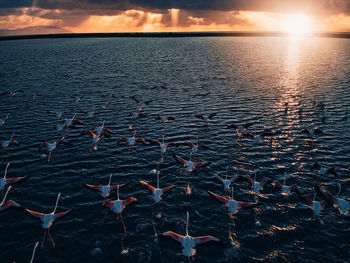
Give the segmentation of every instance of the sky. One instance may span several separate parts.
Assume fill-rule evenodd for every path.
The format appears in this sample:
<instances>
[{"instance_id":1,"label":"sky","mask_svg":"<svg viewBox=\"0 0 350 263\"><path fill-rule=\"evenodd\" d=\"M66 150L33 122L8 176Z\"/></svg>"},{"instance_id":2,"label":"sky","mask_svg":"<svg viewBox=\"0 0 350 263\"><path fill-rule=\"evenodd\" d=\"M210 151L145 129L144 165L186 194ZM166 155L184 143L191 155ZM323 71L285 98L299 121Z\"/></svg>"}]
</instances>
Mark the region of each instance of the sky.
<instances>
[{"instance_id":1,"label":"sky","mask_svg":"<svg viewBox=\"0 0 350 263\"><path fill-rule=\"evenodd\" d=\"M350 32L350 0L0 0L0 30L17 30L30 27L46 28L46 30L53 30L59 28L67 32L82 33L113 32L172 32L195 31L286 31L297 24L302 28L307 27L314 31Z\"/></svg>"}]
</instances>

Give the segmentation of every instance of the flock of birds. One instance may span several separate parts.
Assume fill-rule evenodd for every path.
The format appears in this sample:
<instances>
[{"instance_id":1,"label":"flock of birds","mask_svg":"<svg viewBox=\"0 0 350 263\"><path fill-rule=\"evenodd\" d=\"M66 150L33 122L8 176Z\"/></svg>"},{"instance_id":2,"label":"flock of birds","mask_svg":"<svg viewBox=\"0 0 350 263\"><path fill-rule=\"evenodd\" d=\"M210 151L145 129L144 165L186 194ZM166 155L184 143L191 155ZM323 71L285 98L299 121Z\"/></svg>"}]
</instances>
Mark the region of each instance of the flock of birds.
<instances>
[{"instance_id":1,"label":"flock of birds","mask_svg":"<svg viewBox=\"0 0 350 263\"><path fill-rule=\"evenodd\" d=\"M239 201L234 198L233 182L244 181L251 185L251 192L257 197L267 184L272 184L274 189L280 191L283 196L288 196L294 193L304 201L316 217L320 216L321 211L329 205L337 208L341 214L345 216L349 214L350 204L348 200L340 197L341 185L339 184L339 192L335 195L315 184L315 192L310 195L301 192L297 184L287 185L285 176L283 182L275 181L268 177L264 177L260 182L257 178L258 170L256 170L253 177L246 175L237 175L229 177L226 170L226 176L214 175L222 183L225 193L231 192L229 196L221 195L208 190L208 194L225 206L231 215L238 213L241 208L252 208L260 205L258 198L253 202ZM159 203L167 192L173 189L178 185L165 186L161 188L159 180L160 172L159 165L164 162L164 157L169 147L175 147L181 144L174 142L166 143L164 133L161 141L157 139L148 141L144 138L136 136L137 129L130 124L129 129L132 135L119 138L118 143L126 143L129 149L140 143L144 145L158 145L160 149L160 158L157 168L149 172L157 176L156 187L143 180L138 182L150 190L155 202ZM103 200L102 205L112 210L121 220L125 234L127 233L122 214L127 206L139 200L131 196L125 199L120 199L119 191L125 184L112 185L112 173L106 185L85 184L90 189L99 192ZM189 234L189 211L187 214L185 236L171 231L166 231L162 235L173 239L181 244L183 256L189 257L195 255L195 246L211 241L221 241L216 237L209 235L193 237ZM44 236L40 246L43 247L46 237L50 238L53 248L55 243L50 233L51 228L55 220L67 215L71 210L56 212L61 194L59 192L52 212L47 213L34 211L27 208L24 209L28 214L40 220L44 231ZM192 158L200 151L210 149L207 145L200 143L198 137L196 142L185 142L190 148L189 159L184 158L177 154L172 155L175 161L184 167L188 175L197 169L208 167L212 163L208 161L196 161ZM4 175L0 180L0 190L2 194L2 200L0 204L0 213L11 207L22 207L16 201L7 199L13 183L22 182L27 177L6 177L11 163L6 164ZM282 132L266 129L259 133L248 132L253 123L233 124L227 126L228 129L235 130L238 139L244 137L252 139L258 144L262 143L263 138L276 136ZM105 127L105 121L99 125L87 130L80 130L80 134L90 136L92 141L91 151L97 151L100 140L105 137L110 138L114 132L109 128ZM62 116L67 112L58 112L48 111L49 114L55 114L58 122L55 127L57 131L64 135L67 130L75 126L85 126L84 122L76 118L77 113L71 113L69 117L61 121ZM143 100L134 96L121 96L128 101L132 100L136 102L136 110L128 115L133 119L148 117L144 112L144 108L152 102ZM43 142L39 147L40 152L44 147L47 152L47 162L50 162L54 151L59 145L73 145L63 136L59 140L52 142ZM310 170L316 171L321 175L339 177L335 167L327 167L315 162ZM202 121L206 125L210 125L210 121L217 116L216 112L209 114L197 114L193 116ZM313 129L305 129L299 132L313 139L324 132L319 128ZM11 134L10 139L1 141L1 147L5 148L20 145L15 139L15 134ZM163 130L167 129L166 124L171 121L176 121L174 116L156 116L156 120L164 124ZM95 110L94 105L91 111L79 111L90 118L102 113ZM0 95L18 96L23 90L2 92ZM7 114L0 121L0 128L4 128L8 119L11 118L11 114ZM314 106L324 111L325 106L323 102L315 102ZM40 243L36 241L30 262L34 262L35 252ZM71 95L77 105L83 96ZM117 199L113 200L110 198L112 191L116 191ZM155 86L151 89L167 89L165 85ZM44 94L38 93L33 94L33 101ZM119 97L112 92L109 97L111 99ZM110 101L101 108L106 109ZM209 94L202 94L203 98ZM286 103L286 112L288 106ZM317 195L320 199L316 199Z\"/></svg>"}]
</instances>

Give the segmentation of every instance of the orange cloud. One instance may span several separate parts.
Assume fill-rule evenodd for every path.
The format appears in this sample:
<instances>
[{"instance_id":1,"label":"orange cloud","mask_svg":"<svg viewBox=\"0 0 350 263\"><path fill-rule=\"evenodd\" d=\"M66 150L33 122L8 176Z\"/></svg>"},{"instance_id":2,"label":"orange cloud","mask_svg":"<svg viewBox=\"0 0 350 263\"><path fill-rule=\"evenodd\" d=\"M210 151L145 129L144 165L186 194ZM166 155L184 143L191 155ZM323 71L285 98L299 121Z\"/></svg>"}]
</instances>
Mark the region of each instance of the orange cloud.
<instances>
[{"instance_id":1,"label":"orange cloud","mask_svg":"<svg viewBox=\"0 0 350 263\"><path fill-rule=\"evenodd\" d=\"M272 12L232 11L199 11L193 12L177 9L169 9L164 12L160 13L153 11L132 10L113 12L107 15L97 13L93 15L89 15L79 10L59 10L57 9L49 10L32 7L30 8L18 8L15 13L10 15L0 16L0 28L5 29L17 29L35 26L56 26L77 33L118 32L147 32L188 31L284 31L288 21L288 14ZM350 17L343 14L339 14L326 17L308 15L313 30L332 31L350 31Z\"/></svg>"}]
</instances>

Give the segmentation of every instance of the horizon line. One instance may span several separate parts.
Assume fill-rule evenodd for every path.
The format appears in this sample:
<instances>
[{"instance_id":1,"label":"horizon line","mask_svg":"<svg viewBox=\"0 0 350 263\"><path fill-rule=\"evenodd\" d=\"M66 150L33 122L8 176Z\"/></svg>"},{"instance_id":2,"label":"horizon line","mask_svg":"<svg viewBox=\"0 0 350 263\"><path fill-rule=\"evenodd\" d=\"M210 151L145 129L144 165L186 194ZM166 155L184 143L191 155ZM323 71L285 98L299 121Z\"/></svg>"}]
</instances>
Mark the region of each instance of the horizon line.
<instances>
[{"instance_id":1,"label":"horizon line","mask_svg":"<svg viewBox=\"0 0 350 263\"><path fill-rule=\"evenodd\" d=\"M182 37L296 37L305 37L328 38L350 38L350 32L315 32L311 34L307 35L292 35L284 32L274 31L187 31L182 32L131 32L99 33L63 33L43 34L21 35L10 35L0 36L0 41L11 40L38 39L72 38L119 38L128 37L132 38L134 37L157 38Z\"/></svg>"}]
</instances>

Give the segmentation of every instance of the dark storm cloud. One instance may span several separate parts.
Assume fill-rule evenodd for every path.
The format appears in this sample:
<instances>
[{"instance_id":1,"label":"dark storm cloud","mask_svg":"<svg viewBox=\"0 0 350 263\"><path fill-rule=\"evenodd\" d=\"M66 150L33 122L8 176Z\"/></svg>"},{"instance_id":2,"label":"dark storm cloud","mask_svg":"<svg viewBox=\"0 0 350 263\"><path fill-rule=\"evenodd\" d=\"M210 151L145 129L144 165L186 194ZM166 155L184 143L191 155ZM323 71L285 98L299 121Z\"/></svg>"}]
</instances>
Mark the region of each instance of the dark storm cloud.
<instances>
[{"instance_id":1,"label":"dark storm cloud","mask_svg":"<svg viewBox=\"0 0 350 263\"><path fill-rule=\"evenodd\" d=\"M192 11L196 10L223 11L239 10L244 11L276 11L280 12L303 11L321 11L337 13L348 13L350 10L350 1L346 0L215 0L130 0L0 0L0 9L9 9L8 12L12 8L29 7L33 6L45 9L58 9L75 10L73 9L85 10L88 14L97 10L117 10L122 11L132 9L151 10L161 13L170 8L175 8Z\"/></svg>"}]
</instances>

